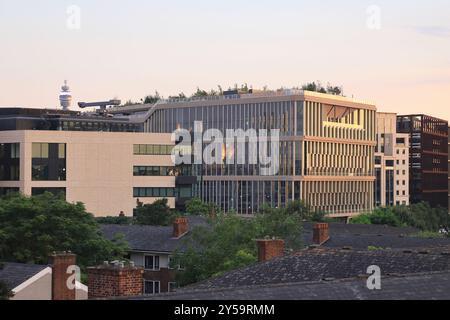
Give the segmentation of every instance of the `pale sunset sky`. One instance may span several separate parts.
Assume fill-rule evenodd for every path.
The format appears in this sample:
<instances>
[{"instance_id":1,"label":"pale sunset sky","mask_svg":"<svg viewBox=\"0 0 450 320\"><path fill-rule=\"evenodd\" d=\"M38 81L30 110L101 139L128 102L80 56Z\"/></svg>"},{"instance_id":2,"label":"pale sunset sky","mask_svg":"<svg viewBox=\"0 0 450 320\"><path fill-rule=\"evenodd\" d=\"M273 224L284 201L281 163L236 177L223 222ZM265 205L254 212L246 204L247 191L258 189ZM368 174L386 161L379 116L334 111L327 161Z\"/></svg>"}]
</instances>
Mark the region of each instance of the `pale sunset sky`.
<instances>
[{"instance_id":1,"label":"pale sunset sky","mask_svg":"<svg viewBox=\"0 0 450 320\"><path fill-rule=\"evenodd\" d=\"M403 113L425 113L450 120L450 0L398 0L394 1L336 0L307 1L299 0L251 0L245 1L183 0L69 0L0 0L0 106L57 107L60 86L66 78L72 90L74 102L103 100L115 98L137 100L157 90L164 96L183 92L190 95L198 87L209 90L221 84L225 89L237 83L247 83L255 88L261 88L266 85L271 88L299 86L306 82L317 80L343 86L345 95L376 102L379 111ZM75 13L67 9L73 5L80 9L79 19Z\"/></svg>"}]
</instances>

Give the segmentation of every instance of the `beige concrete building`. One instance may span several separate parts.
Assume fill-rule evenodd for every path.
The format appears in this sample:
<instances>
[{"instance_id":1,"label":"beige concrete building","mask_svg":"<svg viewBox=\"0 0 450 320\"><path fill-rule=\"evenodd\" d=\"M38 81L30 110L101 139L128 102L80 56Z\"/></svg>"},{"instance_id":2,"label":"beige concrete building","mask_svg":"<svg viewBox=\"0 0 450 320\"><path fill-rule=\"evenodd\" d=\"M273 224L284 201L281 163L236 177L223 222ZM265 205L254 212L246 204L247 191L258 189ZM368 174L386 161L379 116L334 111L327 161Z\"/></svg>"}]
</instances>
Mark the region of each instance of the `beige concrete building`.
<instances>
[{"instance_id":1,"label":"beige concrete building","mask_svg":"<svg viewBox=\"0 0 450 320\"><path fill-rule=\"evenodd\" d=\"M27 195L35 195L48 191L57 193L62 191L69 202L83 202L88 210L96 216L117 216L122 212L128 216L132 216L138 200L143 203L151 203L158 199L167 198L171 207L175 207L175 175L173 163L170 155L173 147L170 134L111 132L55 131L37 131L0 131L1 150L3 155L2 166L3 176L7 176L7 182L0 178L0 190L4 193L12 191L20 191Z\"/></svg>"},{"instance_id":2,"label":"beige concrete building","mask_svg":"<svg viewBox=\"0 0 450 320\"><path fill-rule=\"evenodd\" d=\"M376 177L375 188L375 206L384 206L409 205L409 134L397 134L396 125L397 115L394 113L385 113L377 112L377 145L375 155L375 173Z\"/></svg>"}]
</instances>

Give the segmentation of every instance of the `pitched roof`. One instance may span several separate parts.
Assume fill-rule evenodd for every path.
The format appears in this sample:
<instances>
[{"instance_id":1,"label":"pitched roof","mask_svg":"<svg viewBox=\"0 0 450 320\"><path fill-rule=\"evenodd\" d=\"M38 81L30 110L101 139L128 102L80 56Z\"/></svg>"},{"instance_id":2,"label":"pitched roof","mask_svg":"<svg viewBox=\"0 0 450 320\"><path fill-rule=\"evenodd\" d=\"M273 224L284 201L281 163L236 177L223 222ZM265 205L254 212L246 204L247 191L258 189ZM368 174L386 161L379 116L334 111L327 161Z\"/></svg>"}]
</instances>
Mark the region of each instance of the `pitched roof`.
<instances>
[{"instance_id":1,"label":"pitched roof","mask_svg":"<svg viewBox=\"0 0 450 320\"><path fill-rule=\"evenodd\" d=\"M178 292L154 296L138 297L133 299L172 300L450 300L450 271L445 272L427 273L398 276L387 276L382 278L382 290L368 290L366 283L366 279L356 278L330 281L303 282L256 286L241 286L232 290L220 288L191 290L182 290Z\"/></svg>"},{"instance_id":2,"label":"pitched roof","mask_svg":"<svg viewBox=\"0 0 450 320\"><path fill-rule=\"evenodd\" d=\"M4 282L11 290L15 288L27 280L31 278L48 267L48 265L25 264L19 263L0 263L0 281Z\"/></svg>"},{"instance_id":3,"label":"pitched roof","mask_svg":"<svg viewBox=\"0 0 450 320\"><path fill-rule=\"evenodd\" d=\"M390 250L368 251L362 251L327 249L311 249L303 250L295 254L272 260L267 262L259 263L237 270L226 273L221 276L204 281L190 287L198 289L219 288L234 288L245 286L280 284L314 281L320 281L324 279L343 279L352 278L367 274L367 268L373 265L380 266L383 275L420 273L425 272L450 271L450 246L438 251L407 252Z\"/></svg>"},{"instance_id":4,"label":"pitched roof","mask_svg":"<svg viewBox=\"0 0 450 320\"><path fill-rule=\"evenodd\" d=\"M182 249L183 241L184 237L180 238L173 238L173 226L151 226L129 225L101 225L101 229L105 237L111 240L118 234L122 234L129 245L132 251L155 252L172 252L178 249ZM206 225L206 219L198 216L189 216L188 218L189 228L191 229L196 226Z\"/></svg>"},{"instance_id":5,"label":"pitched roof","mask_svg":"<svg viewBox=\"0 0 450 320\"><path fill-rule=\"evenodd\" d=\"M409 227L401 228L379 225L366 225L335 223L331 223L329 226L330 240L323 245L324 247L337 248L350 247L357 250L366 250L370 247L386 249L409 249L427 247L437 247L450 245L450 238L436 238L438 239L417 237L419 230ZM313 233L313 223L304 223L303 233L304 243L307 246L312 245Z\"/></svg>"}]
</instances>

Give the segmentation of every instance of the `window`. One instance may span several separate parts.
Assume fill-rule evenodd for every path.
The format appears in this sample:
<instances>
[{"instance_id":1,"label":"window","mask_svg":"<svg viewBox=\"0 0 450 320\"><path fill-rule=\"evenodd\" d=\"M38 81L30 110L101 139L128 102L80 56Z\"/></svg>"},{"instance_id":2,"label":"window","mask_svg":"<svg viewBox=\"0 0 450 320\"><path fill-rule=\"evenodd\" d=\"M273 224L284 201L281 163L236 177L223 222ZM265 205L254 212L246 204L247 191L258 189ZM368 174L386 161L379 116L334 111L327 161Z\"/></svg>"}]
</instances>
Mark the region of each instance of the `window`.
<instances>
[{"instance_id":1,"label":"window","mask_svg":"<svg viewBox=\"0 0 450 320\"><path fill-rule=\"evenodd\" d=\"M150 198L155 197L153 198L164 197L169 197L167 198L175 197L175 192L174 188L163 188L139 187L135 187L137 188L133 188L133 196L136 198Z\"/></svg>"},{"instance_id":2,"label":"window","mask_svg":"<svg viewBox=\"0 0 450 320\"><path fill-rule=\"evenodd\" d=\"M177 288L177 286L176 282L169 282L168 285L168 291L171 292L175 292Z\"/></svg>"},{"instance_id":3,"label":"window","mask_svg":"<svg viewBox=\"0 0 450 320\"><path fill-rule=\"evenodd\" d=\"M47 143L33 143L32 146L32 157L35 159L47 159L49 156L49 144Z\"/></svg>"},{"instance_id":4,"label":"window","mask_svg":"<svg viewBox=\"0 0 450 320\"><path fill-rule=\"evenodd\" d=\"M174 176L175 174L175 168L173 167L159 166L134 166L133 171L134 176Z\"/></svg>"},{"instance_id":5,"label":"window","mask_svg":"<svg viewBox=\"0 0 450 320\"><path fill-rule=\"evenodd\" d=\"M159 294L160 292L160 282L158 281L151 281L145 280L144 283L144 294L146 295L150 295Z\"/></svg>"},{"instance_id":6,"label":"window","mask_svg":"<svg viewBox=\"0 0 450 320\"><path fill-rule=\"evenodd\" d=\"M32 188L32 196L35 196L43 194L47 192L51 193L55 195L60 195L64 197L65 199L66 195L66 188Z\"/></svg>"},{"instance_id":7,"label":"window","mask_svg":"<svg viewBox=\"0 0 450 320\"><path fill-rule=\"evenodd\" d=\"M0 181L20 181L20 143L0 143Z\"/></svg>"},{"instance_id":8,"label":"window","mask_svg":"<svg viewBox=\"0 0 450 320\"><path fill-rule=\"evenodd\" d=\"M171 155L172 153L172 149L175 147L171 145L150 145L143 144L139 145L134 145L133 149L134 155Z\"/></svg>"},{"instance_id":9,"label":"window","mask_svg":"<svg viewBox=\"0 0 450 320\"><path fill-rule=\"evenodd\" d=\"M145 263L144 265L146 270L160 270L159 261L159 256L150 255L146 255L145 258Z\"/></svg>"},{"instance_id":10,"label":"window","mask_svg":"<svg viewBox=\"0 0 450 320\"><path fill-rule=\"evenodd\" d=\"M66 181L66 144L48 143L32 143L32 181Z\"/></svg>"}]
</instances>

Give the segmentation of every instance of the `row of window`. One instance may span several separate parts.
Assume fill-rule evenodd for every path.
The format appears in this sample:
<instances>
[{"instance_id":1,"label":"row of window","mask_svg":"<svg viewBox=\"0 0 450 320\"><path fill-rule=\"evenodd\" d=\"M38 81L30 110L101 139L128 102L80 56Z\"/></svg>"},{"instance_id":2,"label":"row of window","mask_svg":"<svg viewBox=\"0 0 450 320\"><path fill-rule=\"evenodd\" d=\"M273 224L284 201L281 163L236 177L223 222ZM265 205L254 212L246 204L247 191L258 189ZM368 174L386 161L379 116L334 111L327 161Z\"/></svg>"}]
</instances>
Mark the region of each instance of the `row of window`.
<instances>
[{"instance_id":1,"label":"row of window","mask_svg":"<svg viewBox=\"0 0 450 320\"><path fill-rule=\"evenodd\" d=\"M159 294L161 289L160 281L145 280L144 283L144 294L147 295L152 295ZM168 290L169 292L173 292L176 290L177 284L174 282L169 282L168 285Z\"/></svg>"},{"instance_id":2,"label":"row of window","mask_svg":"<svg viewBox=\"0 0 450 320\"><path fill-rule=\"evenodd\" d=\"M153 197L157 198L164 197L175 197L175 189L173 188L162 188L142 187L135 187L137 188L133 188L133 197L138 198Z\"/></svg>"},{"instance_id":3,"label":"row of window","mask_svg":"<svg viewBox=\"0 0 450 320\"><path fill-rule=\"evenodd\" d=\"M134 166L133 171L134 176L176 176L176 171L175 167L159 166Z\"/></svg>"},{"instance_id":4,"label":"row of window","mask_svg":"<svg viewBox=\"0 0 450 320\"><path fill-rule=\"evenodd\" d=\"M137 144L139 145L134 145L134 155L171 155L172 153L172 149L175 147L171 145L157 145L141 144Z\"/></svg>"},{"instance_id":5,"label":"row of window","mask_svg":"<svg viewBox=\"0 0 450 320\"><path fill-rule=\"evenodd\" d=\"M62 144L62 143L58 144L42 143L33 143L32 146L32 155L33 159L47 159L50 157L51 153L50 148L57 145L57 158L60 159L65 159L66 157L66 144Z\"/></svg>"}]
</instances>

